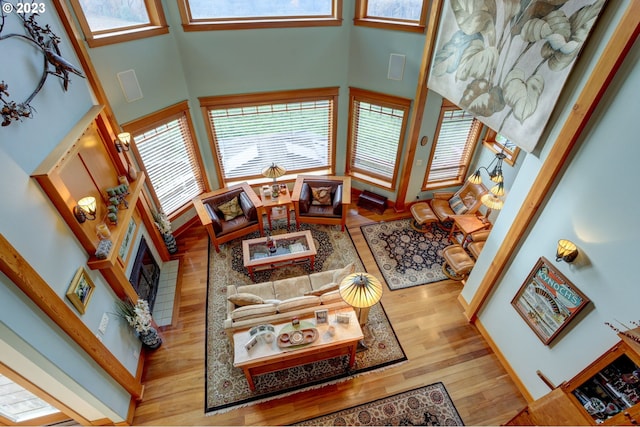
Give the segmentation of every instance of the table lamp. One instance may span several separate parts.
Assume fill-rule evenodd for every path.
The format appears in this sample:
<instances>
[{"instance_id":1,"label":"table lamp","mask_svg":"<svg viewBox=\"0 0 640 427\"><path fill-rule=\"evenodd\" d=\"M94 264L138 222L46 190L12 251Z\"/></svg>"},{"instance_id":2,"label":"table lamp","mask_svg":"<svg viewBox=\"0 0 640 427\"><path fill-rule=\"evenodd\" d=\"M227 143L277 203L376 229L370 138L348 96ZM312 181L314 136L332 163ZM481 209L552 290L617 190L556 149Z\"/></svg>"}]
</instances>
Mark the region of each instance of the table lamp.
<instances>
[{"instance_id":1,"label":"table lamp","mask_svg":"<svg viewBox=\"0 0 640 427\"><path fill-rule=\"evenodd\" d=\"M263 176L269 178L273 178L272 191L272 198L276 198L279 193L279 187L276 182L276 178L283 176L286 172L285 168L274 163L269 166L265 167L262 171Z\"/></svg>"}]
</instances>

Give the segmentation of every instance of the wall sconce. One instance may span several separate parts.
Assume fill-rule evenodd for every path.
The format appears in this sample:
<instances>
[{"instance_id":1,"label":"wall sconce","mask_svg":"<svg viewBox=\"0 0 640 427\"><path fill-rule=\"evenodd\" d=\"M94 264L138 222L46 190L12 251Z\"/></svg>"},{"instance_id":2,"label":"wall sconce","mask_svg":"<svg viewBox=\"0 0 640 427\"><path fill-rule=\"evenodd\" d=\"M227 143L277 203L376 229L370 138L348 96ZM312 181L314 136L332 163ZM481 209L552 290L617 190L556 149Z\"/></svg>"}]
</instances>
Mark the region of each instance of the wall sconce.
<instances>
[{"instance_id":1,"label":"wall sconce","mask_svg":"<svg viewBox=\"0 0 640 427\"><path fill-rule=\"evenodd\" d=\"M95 197L89 196L83 198L79 200L73 211L74 215L79 223L84 223L87 219L92 220L96 220L96 201Z\"/></svg>"},{"instance_id":2,"label":"wall sconce","mask_svg":"<svg viewBox=\"0 0 640 427\"><path fill-rule=\"evenodd\" d=\"M131 138L131 134L128 132L124 132L117 135L117 139L114 142L117 152L120 153L124 151L129 151L130 147Z\"/></svg>"},{"instance_id":3,"label":"wall sconce","mask_svg":"<svg viewBox=\"0 0 640 427\"><path fill-rule=\"evenodd\" d=\"M578 254L578 250L575 244L567 239L562 239L558 241L556 257L556 262L559 262L563 260L568 263L570 263L574 261Z\"/></svg>"}]
</instances>

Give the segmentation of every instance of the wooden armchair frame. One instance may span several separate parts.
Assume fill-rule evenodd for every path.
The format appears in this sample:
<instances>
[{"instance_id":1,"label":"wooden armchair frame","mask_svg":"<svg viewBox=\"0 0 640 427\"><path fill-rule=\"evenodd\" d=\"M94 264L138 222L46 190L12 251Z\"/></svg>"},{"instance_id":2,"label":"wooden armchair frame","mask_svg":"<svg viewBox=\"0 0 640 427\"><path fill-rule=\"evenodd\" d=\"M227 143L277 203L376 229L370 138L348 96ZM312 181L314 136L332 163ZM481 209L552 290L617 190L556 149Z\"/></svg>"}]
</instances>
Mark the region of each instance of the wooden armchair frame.
<instances>
[{"instance_id":1,"label":"wooden armchair frame","mask_svg":"<svg viewBox=\"0 0 640 427\"><path fill-rule=\"evenodd\" d=\"M244 182L233 186L224 188L203 194L193 199L193 204L200 221L207 231L217 253L220 245L229 241L246 235L254 231L259 231L262 237L264 234L264 228L262 218L262 201L248 183ZM249 225L245 227L218 237L214 231L211 217L204 205L205 201L211 198L239 189L244 190L256 209L258 217L258 223Z\"/></svg>"},{"instance_id":2,"label":"wooden armchair frame","mask_svg":"<svg viewBox=\"0 0 640 427\"><path fill-rule=\"evenodd\" d=\"M300 223L306 223L340 225L343 232L345 230L346 218L351 200L351 177L347 176L333 176L311 175L298 175L293 188L291 199L294 204L295 212L296 226L299 230ZM299 204L302 187L305 181L333 181L342 184L342 213L341 217L314 216L304 215L300 215L300 208Z\"/></svg>"}]
</instances>

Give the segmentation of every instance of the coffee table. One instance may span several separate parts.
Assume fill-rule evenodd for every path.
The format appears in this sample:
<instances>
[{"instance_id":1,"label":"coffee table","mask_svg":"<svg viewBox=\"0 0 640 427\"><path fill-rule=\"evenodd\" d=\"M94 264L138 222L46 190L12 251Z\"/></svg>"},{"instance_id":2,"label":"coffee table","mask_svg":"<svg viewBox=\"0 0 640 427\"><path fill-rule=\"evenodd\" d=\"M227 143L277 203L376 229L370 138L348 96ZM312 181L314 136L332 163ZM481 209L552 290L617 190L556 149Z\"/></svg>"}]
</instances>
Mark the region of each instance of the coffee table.
<instances>
[{"instance_id":1,"label":"coffee table","mask_svg":"<svg viewBox=\"0 0 640 427\"><path fill-rule=\"evenodd\" d=\"M248 269L251 279L254 280L254 271L266 269L272 269L299 262L303 262L309 259L310 271L314 271L314 265L315 257L317 253L311 233L308 229L304 231L281 234L271 236L275 245L275 252L270 252L267 246L267 237L262 237L254 239L249 239L242 242L244 266Z\"/></svg>"},{"instance_id":2,"label":"coffee table","mask_svg":"<svg viewBox=\"0 0 640 427\"><path fill-rule=\"evenodd\" d=\"M462 233L462 240L460 243L464 245L464 243L468 235L476 231L486 228L491 225L488 220L484 220L480 218L474 214L466 214L464 215L452 215L451 217L454 222L451 228L449 235L449 239L453 242L454 233L456 228Z\"/></svg>"},{"instance_id":3,"label":"coffee table","mask_svg":"<svg viewBox=\"0 0 640 427\"><path fill-rule=\"evenodd\" d=\"M249 330L238 331L233 334L234 352L234 366L242 369L251 390L255 390L253 376L285 369L343 355L349 355L348 369L353 366L358 342L364 338L356 315L351 307L329 312L328 323L317 325L314 318L306 318L300 319L300 329L315 327L318 333L317 339L313 343L285 348L279 348L277 336L283 331L290 332L295 329L290 321L275 323L275 336L272 341L267 342L262 335L251 349L245 348L245 344L250 341L251 337ZM336 313L347 314L350 318L348 324L336 322ZM334 327L334 336L329 333L329 326Z\"/></svg>"}]
</instances>

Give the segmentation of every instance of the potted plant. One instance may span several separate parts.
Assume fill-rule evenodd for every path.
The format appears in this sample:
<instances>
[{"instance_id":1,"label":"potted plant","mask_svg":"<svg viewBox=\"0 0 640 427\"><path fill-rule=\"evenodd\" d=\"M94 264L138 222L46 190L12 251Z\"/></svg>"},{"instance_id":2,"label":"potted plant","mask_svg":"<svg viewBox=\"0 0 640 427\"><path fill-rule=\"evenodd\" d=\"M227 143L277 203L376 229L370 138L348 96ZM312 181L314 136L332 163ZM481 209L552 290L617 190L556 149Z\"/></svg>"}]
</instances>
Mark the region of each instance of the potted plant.
<instances>
[{"instance_id":1,"label":"potted plant","mask_svg":"<svg viewBox=\"0 0 640 427\"><path fill-rule=\"evenodd\" d=\"M126 300L116 300L116 307L118 316L123 317L134 330L143 344L151 349L156 349L162 344L162 340L157 331L152 325L152 319L147 300L140 299L134 304L128 299Z\"/></svg>"}]
</instances>

